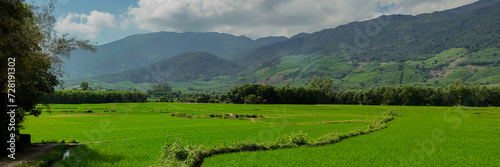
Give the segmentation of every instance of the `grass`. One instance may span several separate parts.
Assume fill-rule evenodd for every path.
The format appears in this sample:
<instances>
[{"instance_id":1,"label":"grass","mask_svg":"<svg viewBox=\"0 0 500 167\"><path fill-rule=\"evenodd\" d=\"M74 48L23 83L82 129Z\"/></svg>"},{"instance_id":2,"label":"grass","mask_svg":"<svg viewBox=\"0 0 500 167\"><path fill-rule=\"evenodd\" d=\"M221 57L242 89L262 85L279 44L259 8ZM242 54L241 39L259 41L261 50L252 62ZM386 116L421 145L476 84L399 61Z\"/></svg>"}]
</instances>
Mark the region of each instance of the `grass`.
<instances>
[{"instance_id":1,"label":"grass","mask_svg":"<svg viewBox=\"0 0 500 167\"><path fill-rule=\"evenodd\" d=\"M350 120L359 118L364 119L365 114L370 112L364 111L357 114L347 114L337 106L305 105L246 105L224 104L193 104L171 103L136 103L132 104L91 104L69 105L51 105L50 109L51 113L45 111L39 118L29 117L24 124L25 128L21 133L32 134L32 142L37 143L45 141L70 141L75 140L81 143L89 143L82 146L77 146L71 149L71 154L76 156L58 163L74 166L147 166L152 165L158 160L165 143L181 138L197 145L212 145L224 143L232 143L241 141L264 142L273 140L277 137L299 131L308 133L307 139L310 140L331 132L345 132L360 127L368 125L368 122L332 124L314 124L310 123L324 121L323 116L327 116L332 121ZM174 117L165 112L170 112L192 114L228 113L239 114L263 114L267 119L257 119L257 123L249 120L203 119L190 119ZM317 115L318 119L310 118L304 120L300 117L312 115ZM300 123L307 122L311 124L287 125L279 123ZM95 113L82 113L87 110L93 110ZM371 114L379 114L383 111L372 111ZM114 109L118 112L104 112ZM335 119L336 114L340 117Z\"/></svg>"},{"instance_id":2,"label":"grass","mask_svg":"<svg viewBox=\"0 0 500 167\"><path fill-rule=\"evenodd\" d=\"M459 163L468 166L498 166L500 145L498 141L500 113L498 108L430 107L378 106L344 105L257 105L211 104L157 103L135 103L131 104L91 104L69 105L50 105L51 114L45 110L39 118L28 117L21 134L32 134L32 142L39 143L43 141L76 141L87 144L71 148L71 158L57 162L60 166L149 166L157 164L162 158L165 144L176 142L179 137L186 143L197 146L210 146L245 142L256 143L269 143L280 137L301 131L308 134L305 138L309 144L327 134L341 134L369 125L382 113L391 110L403 115L387 124L389 128L353 138L344 139L337 144L314 147L301 147L268 151L246 152L218 155L205 159L202 166L320 166L343 165L355 166L370 164L377 166L437 166L441 165L448 166ZM216 119L191 119L172 117L171 113L202 114L255 114L265 116L254 120ZM94 110L91 114L82 112L89 109ZM118 112L102 112L113 109Z\"/></svg>"},{"instance_id":3,"label":"grass","mask_svg":"<svg viewBox=\"0 0 500 167\"><path fill-rule=\"evenodd\" d=\"M445 65L465 55L468 51L467 49L461 48L453 48L444 51L428 59L419 61L410 61L404 62L407 64L411 66L416 66L428 68L433 68L437 66L440 66Z\"/></svg>"},{"instance_id":4,"label":"grass","mask_svg":"<svg viewBox=\"0 0 500 167\"><path fill-rule=\"evenodd\" d=\"M438 81L441 83L453 83L456 79L460 79L460 82L464 82L473 75L469 70L465 69L456 69L451 71L453 72L442 79Z\"/></svg>"},{"instance_id":5,"label":"grass","mask_svg":"<svg viewBox=\"0 0 500 167\"><path fill-rule=\"evenodd\" d=\"M36 159L28 161L25 161L19 164L15 165L17 167L34 167L32 166L41 167L47 167L51 166L56 162L60 160L63 155L64 151L68 148L65 148L68 146L64 145L58 145L44 156L36 158Z\"/></svg>"},{"instance_id":6,"label":"grass","mask_svg":"<svg viewBox=\"0 0 500 167\"><path fill-rule=\"evenodd\" d=\"M475 82L487 84L492 83L499 83L500 81L500 67L495 67L491 68L483 70L480 71L470 78L469 79L468 81L473 81Z\"/></svg>"},{"instance_id":7,"label":"grass","mask_svg":"<svg viewBox=\"0 0 500 167\"><path fill-rule=\"evenodd\" d=\"M333 166L337 165L348 166L365 166L369 164L373 166L451 166L459 164L463 166L500 166L500 144L498 137L500 130L500 113L498 108L464 108L438 107L412 107L390 106L370 106L365 109L397 109L403 116L388 123L389 128L366 135L347 139L337 144L318 147L296 148L270 151L254 152L249 152L221 155L206 159L203 166Z\"/></svg>"},{"instance_id":8,"label":"grass","mask_svg":"<svg viewBox=\"0 0 500 167\"><path fill-rule=\"evenodd\" d=\"M164 148L164 156L157 166L200 166L206 158L216 155L239 152L248 152L270 150L276 150L288 148L296 148L316 146L322 146L339 142L342 140L360 135L367 134L379 130L387 128L386 123L394 119L398 114L394 112L385 112L384 114L376 119L368 126L357 128L354 130L342 133L328 133L314 140L306 140L307 135L301 131L287 135L281 136L270 142L258 143L251 141L237 142L229 145L225 144L221 145L216 145L207 147L202 145L200 146L185 144L180 140L174 143L168 143Z\"/></svg>"}]
</instances>

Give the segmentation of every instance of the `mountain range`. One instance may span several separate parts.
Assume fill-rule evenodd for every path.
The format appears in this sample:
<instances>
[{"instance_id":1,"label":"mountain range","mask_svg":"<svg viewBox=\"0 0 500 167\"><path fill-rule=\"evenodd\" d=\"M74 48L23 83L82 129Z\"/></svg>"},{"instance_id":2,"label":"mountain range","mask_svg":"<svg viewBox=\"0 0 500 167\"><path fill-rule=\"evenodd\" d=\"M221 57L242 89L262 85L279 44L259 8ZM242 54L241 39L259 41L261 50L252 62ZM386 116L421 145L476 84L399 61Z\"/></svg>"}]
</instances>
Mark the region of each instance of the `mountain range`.
<instances>
[{"instance_id":1,"label":"mountain range","mask_svg":"<svg viewBox=\"0 0 500 167\"><path fill-rule=\"evenodd\" d=\"M121 72L146 66L165 59L170 58L182 53L196 51L203 51L215 54L219 57L226 59L232 56L252 49L261 46L277 42L286 40L286 37L266 37L253 40L244 36L237 37L233 35L213 32L209 33L194 33L156 32L158 33L141 34L133 35L117 41L102 45L96 47L98 52L92 52L80 50L73 52L71 58L65 61L68 78L95 77L110 73Z\"/></svg>"},{"instance_id":2,"label":"mountain range","mask_svg":"<svg viewBox=\"0 0 500 167\"><path fill-rule=\"evenodd\" d=\"M180 33L164 32L136 35L98 47L97 53L79 51L74 53L72 58L66 62L71 79L67 79L68 83L75 85L84 80L110 88L129 89L136 87L146 90L149 83L169 82L176 88L186 91L224 91L235 85L250 83L299 86L307 84L312 77L330 77L340 89L366 89L378 86L401 85L409 85L444 86L459 78L464 83L490 85L500 84L500 69L498 65L500 50L500 0L481 0L474 3L453 9L414 16L410 15L390 15L360 22L354 22L334 28L308 34L302 33L290 38L280 37L271 37L252 40L243 36L237 37L229 34L211 33Z\"/></svg>"}]
</instances>

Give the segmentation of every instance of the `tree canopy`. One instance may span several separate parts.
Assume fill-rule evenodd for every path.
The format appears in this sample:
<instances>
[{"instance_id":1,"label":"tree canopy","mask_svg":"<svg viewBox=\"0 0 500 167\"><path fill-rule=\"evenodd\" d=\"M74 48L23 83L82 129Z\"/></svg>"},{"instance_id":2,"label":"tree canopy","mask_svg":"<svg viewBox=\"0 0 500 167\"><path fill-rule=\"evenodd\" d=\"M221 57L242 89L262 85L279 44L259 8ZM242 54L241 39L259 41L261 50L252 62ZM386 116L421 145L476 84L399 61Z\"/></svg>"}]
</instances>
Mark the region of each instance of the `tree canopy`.
<instances>
[{"instance_id":1,"label":"tree canopy","mask_svg":"<svg viewBox=\"0 0 500 167\"><path fill-rule=\"evenodd\" d=\"M39 7L34 7L27 4L22 0L0 0L0 77L1 93L0 100L2 111L9 111L13 108L7 108L7 105L17 104L15 115L15 130L11 131L7 130L8 122L10 122L10 116L6 114L0 114L0 139L5 147L11 133L18 136L21 123L25 115L30 114L37 116L40 112L35 107L44 93L49 93L54 91L54 87L59 83L57 77L62 75L60 68L62 64L61 57L69 57L69 53L73 50L80 48L91 50L95 50L89 40L81 40L76 37L72 37L67 34L60 36L55 32L53 28L55 22L54 15L56 1L53 0L47 5ZM7 154L6 149L1 149L0 154ZM15 99L8 102L9 97ZM12 66L7 66L10 61ZM22 148L19 144L16 148Z\"/></svg>"}]
</instances>

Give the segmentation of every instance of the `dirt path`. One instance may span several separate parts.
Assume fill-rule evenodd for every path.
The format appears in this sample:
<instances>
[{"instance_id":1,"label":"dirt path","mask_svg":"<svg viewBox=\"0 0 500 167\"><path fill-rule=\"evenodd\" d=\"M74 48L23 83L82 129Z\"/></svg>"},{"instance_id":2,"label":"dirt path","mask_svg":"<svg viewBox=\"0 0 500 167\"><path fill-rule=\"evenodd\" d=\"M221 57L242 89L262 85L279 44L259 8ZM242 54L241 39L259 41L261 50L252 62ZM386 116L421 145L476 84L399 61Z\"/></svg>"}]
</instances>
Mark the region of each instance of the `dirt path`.
<instances>
[{"instance_id":1,"label":"dirt path","mask_svg":"<svg viewBox=\"0 0 500 167\"><path fill-rule=\"evenodd\" d=\"M30 164L29 163L36 159L36 158L48 155L53 149L60 145L66 145L70 147L74 146L90 144L95 144L111 142L132 140L143 139L155 138L166 137L164 136L159 136L155 137L147 137L141 138L127 139L123 139L106 141L102 141L83 143L79 143L57 144L33 144L28 150L24 152L16 153L15 157L16 159L15 160L5 157L0 158L0 167L12 167L21 164L26 163Z\"/></svg>"},{"instance_id":2,"label":"dirt path","mask_svg":"<svg viewBox=\"0 0 500 167\"><path fill-rule=\"evenodd\" d=\"M19 153L16 153L16 158L17 159L13 160L9 158L2 158L0 161L0 166L3 167L12 167L19 164L23 163L27 163L39 157L47 155L49 152L60 144L33 144L27 151Z\"/></svg>"}]
</instances>

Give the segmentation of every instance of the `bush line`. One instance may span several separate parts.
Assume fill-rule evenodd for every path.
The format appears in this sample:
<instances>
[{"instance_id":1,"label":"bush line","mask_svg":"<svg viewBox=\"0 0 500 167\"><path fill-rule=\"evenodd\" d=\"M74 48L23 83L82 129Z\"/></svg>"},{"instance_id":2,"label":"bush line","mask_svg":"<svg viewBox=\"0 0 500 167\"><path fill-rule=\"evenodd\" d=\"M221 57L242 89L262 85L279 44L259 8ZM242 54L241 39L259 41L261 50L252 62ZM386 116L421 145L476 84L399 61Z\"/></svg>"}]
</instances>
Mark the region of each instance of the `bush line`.
<instances>
[{"instance_id":1,"label":"bush line","mask_svg":"<svg viewBox=\"0 0 500 167\"><path fill-rule=\"evenodd\" d=\"M279 137L271 142L258 143L251 141L238 142L228 145L225 143L220 145L208 146L202 146L190 145L188 141L186 144L180 139L173 143L168 143L163 148L163 157L154 166L194 167L201 166L205 158L208 158L215 155L222 154L241 152L263 151L268 150L274 150L286 148L309 147L316 146L320 146L337 143L344 139L370 133L379 130L387 128L387 122L391 121L396 117L401 116L393 111L388 111L372 122L369 126L361 127L351 131L343 133L332 133L322 136L315 140L308 141L304 138L308 135L301 131Z\"/></svg>"}]
</instances>

